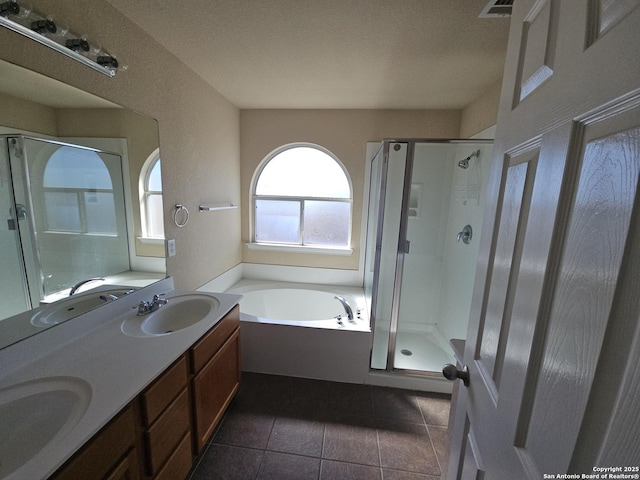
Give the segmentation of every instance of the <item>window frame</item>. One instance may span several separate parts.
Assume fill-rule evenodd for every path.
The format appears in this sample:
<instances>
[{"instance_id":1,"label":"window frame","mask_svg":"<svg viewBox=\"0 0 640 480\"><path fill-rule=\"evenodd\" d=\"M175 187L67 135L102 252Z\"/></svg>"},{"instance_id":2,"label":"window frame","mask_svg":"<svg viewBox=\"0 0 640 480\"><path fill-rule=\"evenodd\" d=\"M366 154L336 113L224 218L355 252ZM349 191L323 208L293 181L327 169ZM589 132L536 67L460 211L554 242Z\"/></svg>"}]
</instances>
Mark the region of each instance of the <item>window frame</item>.
<instances>
[{"instance_id":1,"label":"window frame","mask_svg":"<svg viewBox=\"0 0 640 480\"><path fill-rule=\"evenodd\" d=\"M250 193L251 199L250 236L251 242L247 244L248 248L256 250L267 250L344 255L350 255L353 251L351 246L353 229L353 188L350 176L343 163L329 150L319 145L305 142L299 142L281 146L271 152L261 161L253 175ZM349 197L308 196L292 195L257 195L256 190L260 177L269 162L285 151L301 147L312 148L329 156L341 169L347 182L349 190ZM343 203L349 205L348 231L346 245L332 245L304 244L305 222L305 201L317 201ZM257 219L256 210L257 200L268 200L294 202L299 202L299 214L298 243L273 242L256 240L256 223Z\"/></svg>"},{"instance_id":2,"label":"window frame","mask_svg":"<svg viewBox=\"0 0 640 480\"><path fill-rule=\"evenodd\" d=\"M149 233L150 228L149 224L150 218L148 214L149 209L148 204L150 197L159 196L162 202L163 190L152 190L148 188L150 176L156 165L160 164L161 160L159 147L149 155L142 168L139 179L139 201L141 228L142 235L139 240L149 242L163 242L165 238L165 233L162 237L156 236L151 236Z\"/></svg>"},{"instance_id":3,"label":"window frame","mask_svg":"<svg viewBox=\"0 0 640 480\"><path fill-rule=\"evenodd\" d=\"M87 212L88 208L88 201L87 194L110 194L113 201L115 204L115 193L113 182L112 174L104 160L97 152L90 149L81 149L84 151L93 153L97 159L101 162L109 179L110 188L102 188L90 187L50 186L46 184L45 177L52 158L62 149L75 146L60 145L53 154L49 155L44 164L42 171L41 187L43 207L43 231L47 233L67 235L80 235L110 237L118 237L117 223L114 211L114 225L115 231L107 232L101 232L90 230L89 216ZM47 193L52 193L71 194L75 199L75 207L78 217L78 229L74 230L54 227L51 212L48 208Z\"/></svg>"}]
</instances>

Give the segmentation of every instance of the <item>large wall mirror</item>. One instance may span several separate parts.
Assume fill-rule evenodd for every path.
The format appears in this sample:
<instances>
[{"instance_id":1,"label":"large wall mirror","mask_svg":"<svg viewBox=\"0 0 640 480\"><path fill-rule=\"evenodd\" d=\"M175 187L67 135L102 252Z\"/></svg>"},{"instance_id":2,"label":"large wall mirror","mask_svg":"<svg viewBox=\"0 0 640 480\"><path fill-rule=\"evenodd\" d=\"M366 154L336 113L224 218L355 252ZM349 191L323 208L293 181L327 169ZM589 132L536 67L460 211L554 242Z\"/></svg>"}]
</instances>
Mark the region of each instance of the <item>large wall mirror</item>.
<instances>
[{"instance_id":1,"label":"large wall mirror","mask_svg":"<svg viewBox=\"0 0 640 480\"><path fill-rule=\"evenodd\" d=\"M165 263L162 216L160 160L157 124L154 120L72 87L7 62L0 61L0 243L3 266L0 275L0 349L85 312L118 299L165 276Z\"/></svg>"}]
</instances>

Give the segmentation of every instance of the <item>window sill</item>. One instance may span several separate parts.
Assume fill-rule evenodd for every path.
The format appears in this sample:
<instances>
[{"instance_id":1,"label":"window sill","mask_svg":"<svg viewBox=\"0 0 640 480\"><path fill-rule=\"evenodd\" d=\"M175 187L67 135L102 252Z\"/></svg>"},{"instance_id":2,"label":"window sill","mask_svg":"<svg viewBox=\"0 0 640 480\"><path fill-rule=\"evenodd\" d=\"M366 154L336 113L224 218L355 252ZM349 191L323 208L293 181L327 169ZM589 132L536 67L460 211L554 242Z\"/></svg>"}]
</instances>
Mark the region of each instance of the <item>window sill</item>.
<instances>
[{"instance_id":1,"label":"window sill","mask_svg":"<svg viewBox=\"0 0 640 480\"><path fill-rule=\"evenodd\" d=\"M140 243L144 244L155 245L163 245L164 247L165 240L164 238L152 237L137 237L137 239Z\"/></svg>"},{"instance_id":2,"label":"window sill","mask_svg":"<svg viewBox=\"0 0 640 480\"><path fill-rule=\"evenodd\" d=\"M251 250L272 251L291 253L317 254L332 255L338 255L347 256L353 254L353 249L349 248L331 247L318 247L299 245L273 244L258 243L248 243L244 244Z\"/></svg>"}]
</instances>

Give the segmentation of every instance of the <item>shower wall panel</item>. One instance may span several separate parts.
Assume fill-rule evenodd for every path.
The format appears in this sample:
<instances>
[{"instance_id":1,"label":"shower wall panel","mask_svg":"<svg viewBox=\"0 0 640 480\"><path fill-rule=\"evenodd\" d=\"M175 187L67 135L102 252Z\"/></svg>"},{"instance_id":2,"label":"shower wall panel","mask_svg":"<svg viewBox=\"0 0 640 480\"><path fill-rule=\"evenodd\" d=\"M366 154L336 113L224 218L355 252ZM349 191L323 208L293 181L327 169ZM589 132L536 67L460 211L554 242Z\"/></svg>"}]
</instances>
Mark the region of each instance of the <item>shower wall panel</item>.
<instances>
[{"instance_id":1,"label":"shower wall panel","mask_svg":"<svg viewBox=\"0 0 640 480\"><path fill-rule=\"evenodd\" d=\"M448 340L454 338L465 338L468 323L471 300L484 208L484 193L488 178L493 145L485 144L470 145L461 143L456 149L456 159L464 159L474 151L480 150L480 156L471 160L467 169L455 168L453 173L449 212L447 226L443 229L445 242L437 327L441 334ZM473 227L473 237L469 245L456 241L457 235L467 223Z\"/></svg>"}]
</instances>

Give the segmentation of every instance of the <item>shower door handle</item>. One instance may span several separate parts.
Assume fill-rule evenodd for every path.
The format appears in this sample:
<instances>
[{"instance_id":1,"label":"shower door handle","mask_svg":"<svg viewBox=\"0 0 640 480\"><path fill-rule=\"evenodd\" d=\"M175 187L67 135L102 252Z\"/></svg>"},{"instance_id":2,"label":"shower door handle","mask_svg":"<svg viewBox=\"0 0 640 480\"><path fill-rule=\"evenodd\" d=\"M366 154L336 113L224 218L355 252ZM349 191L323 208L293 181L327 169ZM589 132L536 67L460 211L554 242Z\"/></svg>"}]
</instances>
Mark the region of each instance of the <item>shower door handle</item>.
<instances>
[{"instance_id":1,"label":"shower door handle","mask_svg":"<svg viewBox=\"0 0 640 480\"><path fill-rule=\"evenodd\" d=\"M463 366L462 370L458 370L455 365L449 364L444 364L442 371L444 377L449 380L454 381L457 379L461 379L466 387L469 385L469 371L467 365Z\"/></svg>"},{"instance_id":2,"label":"shower door handle","mask_svg":"<svg viewBox=\"0 0 640 480\"><path fill-rule=\"evenodd\" d=\"M14 220L14 211L13 207L10 207L9 212L10 218L7 218L8 230L16 230L17 226L16 221L23 220L27 219L27 211L25 206L21 204L16 204L16 214Z\"/></svg>"}]
</instances>

